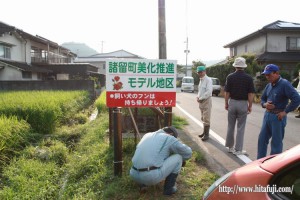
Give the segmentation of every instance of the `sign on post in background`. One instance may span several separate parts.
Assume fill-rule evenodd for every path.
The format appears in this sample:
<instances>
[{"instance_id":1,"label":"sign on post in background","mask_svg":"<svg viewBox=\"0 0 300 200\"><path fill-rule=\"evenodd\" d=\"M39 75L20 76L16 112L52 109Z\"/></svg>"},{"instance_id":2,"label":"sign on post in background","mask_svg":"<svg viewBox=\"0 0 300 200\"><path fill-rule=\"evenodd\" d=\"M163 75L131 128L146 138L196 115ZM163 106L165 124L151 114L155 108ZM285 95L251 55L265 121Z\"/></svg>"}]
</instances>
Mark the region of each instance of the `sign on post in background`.
<instances>
[{"instance_id":1,"label":"sign on post in background","mask_svg":"<svg viewBox=\"0 0 300 200\"><path fill-rule=\"evenodd\" d=\"M172 60L165 60L161 59L157 60L139 59L113 59L106 61L106 102L108 107L175 107L176 103L176 61Z\"/></svg>"}]
</instances>

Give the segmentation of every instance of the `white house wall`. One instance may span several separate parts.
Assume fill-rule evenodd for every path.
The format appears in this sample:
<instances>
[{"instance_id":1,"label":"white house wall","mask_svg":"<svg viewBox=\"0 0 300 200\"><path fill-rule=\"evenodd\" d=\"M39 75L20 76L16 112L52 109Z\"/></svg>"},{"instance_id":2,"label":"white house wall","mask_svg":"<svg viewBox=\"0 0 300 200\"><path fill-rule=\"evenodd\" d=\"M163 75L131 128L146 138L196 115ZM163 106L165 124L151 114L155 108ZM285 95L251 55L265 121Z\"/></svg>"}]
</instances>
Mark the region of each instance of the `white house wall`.
<instances>
[{"instance_id":1,"label":"white house wall","mask_svg":"<svg viewBox=\"0 0 300 200\"><path fill-rule=\"evenodd\" d=\"M286 34L274 33L269 33L267 37L268 38L267 47L268 52L285 52L286 50Z\"/></svg>"},{"instance_id":2,"label":"white house wall","mask_svg":"<svg viewBox=\"0 0 300 200\"><path fill-rule=\"evenodd\" d=\"M250 52L252 54L261 54L265 52L286 52L287 47L286 46L286 41L287 37L300 37L300 35L298 34L293 34L281 32L278 33L267 33L267 35L262 35L246 42L244 42L236 46L236 55L241 55L246 54ZM267 49L265 51L265 45ZM247 47L247 52L246 49L246 45Z\"/></svg>"},{"instance_id":3,"label":"white house wall","mask_svg":"<svg viewBox=\"0 0 300 200\"><path fill-rule=\"evenodd\" d=\"M17 69L18 68L8 67L10 66L5 66L3 70L2 68L0 71L0 79L1 81L12 80L38 80L38 74L34 72L32 72L32 78L28 79L26 79L22 78L22 71Z\"/></svg>"},{"instance_id":4,"label":"white house wall","mask_svg":"<svg viewBox=\"0 0 300 200\"><path fill-rule=\"evenodd\" d=\"M285 52L287 51L286 42L287 37L300 37L300 34L281 33L269 33L268 36L268 47L267 45L268 52Z\"/></svg>"},{"instance_id":5,"label":"white house wall","mask_svg":"<svg viewBox=\"0 0 300 200\"><path fill-rule=\"evenodd\" d=\"M108 59L102 58L94 58L88 57L90 58L76 58L74 62L77 63L89 63L97 67L100 74L104 74L104 75L106 74L106 70L105 68L106 60Z\"/></svg>"},{"instance_id":6,"label":"white house wall","mask_svg":"<svg viewBox=\"0 0 300 200\"><path fill-rule=\"evenodd\" d=\"M12 67L5 66L5 68L1 70L0 71L0 80L22 80L22 71L19 70L15 68L10 68Z\"/></svg>"},{"instance_id":7,"label":"white house wall","mask_svg":"<svg viewBox=\"0 0 300 200\"><path fill-rule=\"evenodd\" d=\"M236 50L237 50L236 56L237 55L241 55L246 54L250 52L252 54L260 54L264 52L265 50L265 42L266 40L264 35L263 35L259 37L258 37L243 43L237 46ZM247 49L246 47L247 45Z\"/></svg>"},{"instance_id":8,"label":"white house wall","mask_svg":"<svg viewBox=\"0 0 300 200\"><path fill-rule=\"evenodd\" d=\"M7 33L8 34L4 34L1 38L0 36L0 41L2 41L4 42L12 45L11 50L11 60L17 61L20 62L25 62L30 63L31 59L30 50L31 49L30 42L27 42L27 44L24 40L20 39L14 34L11 35ZM25 46L26 44L26 48Z\"/></svg>"}]
</instances>

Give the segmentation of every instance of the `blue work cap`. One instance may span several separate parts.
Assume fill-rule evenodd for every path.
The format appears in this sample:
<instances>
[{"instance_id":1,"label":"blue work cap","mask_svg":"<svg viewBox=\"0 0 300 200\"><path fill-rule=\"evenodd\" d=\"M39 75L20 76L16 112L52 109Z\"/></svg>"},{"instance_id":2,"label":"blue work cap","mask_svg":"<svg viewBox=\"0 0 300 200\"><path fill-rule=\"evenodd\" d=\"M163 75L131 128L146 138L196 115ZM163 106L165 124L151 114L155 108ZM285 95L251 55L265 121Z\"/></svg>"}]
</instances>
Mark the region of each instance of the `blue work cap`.
<instances>
[{"instance_id":1,"label":"blue work cap","mask_svg":"<svg viewBox=\"0 0 300 200\"><path fill-rule=\"evenodd\" d=\"M279 67L277 65L273 64L268 64L265 68L262 74L270 74L270 73L279 71Z\"/></svg>"}]
</instances>

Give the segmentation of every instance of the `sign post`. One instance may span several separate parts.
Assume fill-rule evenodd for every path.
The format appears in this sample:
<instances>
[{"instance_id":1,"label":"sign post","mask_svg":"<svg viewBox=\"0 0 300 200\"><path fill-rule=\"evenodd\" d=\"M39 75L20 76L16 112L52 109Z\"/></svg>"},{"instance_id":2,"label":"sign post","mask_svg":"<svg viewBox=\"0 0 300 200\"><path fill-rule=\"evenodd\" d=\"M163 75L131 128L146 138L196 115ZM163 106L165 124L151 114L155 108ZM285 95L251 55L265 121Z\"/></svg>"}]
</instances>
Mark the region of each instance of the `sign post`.
<instances>
[{"instance_id":1,"label":"sign post","mask_svg":"<svg viewBox=\"0 0 300 200\"><path fill-rule=\"evenodd\" d=\"M114 143L115 157L114 161L115 167L115 175L121 174L120 170L122 170L122 146L121 121L121 113L119 107L133 107L137 108L142 107L164 107L171 108L176 106L176 71L177 65L176 61L172 60L159 59L155 60L141 59L112 59L106 61L106 103L109 108L119 108L114 110ZM169 117L167 121L165 118L165 124L170 122L171 117ZM170 112L167 108L165 112Z\"/></svg>"},{"instance_id":2,"label":"sign post","mask_svg":"<svg viewBox=\"0 0 300 200\"><path fill-rule=\"evenodd\" d=\"M114 174L120 176L122 176L122 162L123 164L122 155L122 136L121 129L122 131L121 122L121 112L120 108L116 107L113 111L114 125Z\"/></svg>"},{"instance_id":3,"label":"sign post","mask_svg":"<svg viewBox=\"0 0 300 200\"><path fill-rule=\"evenodd\" d=\"M172 60L165 60L157 59L159 60L137 59L113 59L106 62L106 91L107 89L106 101L108 107L172 107L176 106L176 61Z\"/></svg>"}]
</instances>

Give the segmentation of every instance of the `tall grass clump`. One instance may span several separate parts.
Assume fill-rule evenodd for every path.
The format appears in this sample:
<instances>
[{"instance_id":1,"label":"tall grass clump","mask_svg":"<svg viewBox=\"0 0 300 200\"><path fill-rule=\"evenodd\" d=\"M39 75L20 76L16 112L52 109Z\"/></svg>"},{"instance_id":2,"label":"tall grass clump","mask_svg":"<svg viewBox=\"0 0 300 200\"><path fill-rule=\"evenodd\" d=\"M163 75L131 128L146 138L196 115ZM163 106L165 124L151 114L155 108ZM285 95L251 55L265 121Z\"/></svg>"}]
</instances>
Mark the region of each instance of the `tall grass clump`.
<instances>
[{"instance_id":1,"label":"tall grass clump","mask_svg":"<svg viewBox=\"0 0 300 200\"><path fill-rule=\"evenodd\" d=\"M4 187L0 191L0 199L36 199L34 200L43 199L59 199L59 192L61 184L61 176L62 172L56 164L47 162L47 163L34 159L30 159L20 158L19 160L15 160L3 171L4 181Z\"/></svg>"},{"instance_id":2,"label":"tall grass clump","mask_svg":"<svg viewBox=\"0 0 300 200\"><path fill-rule=\"evenodd\" d=\"M108 110L108 109L106 105L106 90L105 90L101 92L100 96L96 99L95 104L96 107L99 113L103 112L107 112Z\"/></svg>"},{"instance_id":3,"label":"tall grass clump","mask_svg":"<svg viewBox=\"0 0 300 200\"><path fill-rule=\"evenodd\" d=\"M26 120L36 132L46 134L53 133L56 127L62 123L65 123L71 118L79 111L83 109L89 105L91 101L89 97L89 93L86 91L6 91L4 92L0 92L0 114L8 116L16 116L20 119Z\"/></svg>"},{"instance_id":4,"label":"tall grass clump","mask_svg":"<svg viewBox=\"0 0 300 200\"><path fill-rule=\"evenodd\" d=\"M17 152L23 148L27 141L26 140L30 133L30 126L27 122L23 120L19 121L16 117L8 117L1 115L0 118L0 168L2 168L4 164L8 163L13 156L17 154Z\"/></svg>"}]
</instances>

